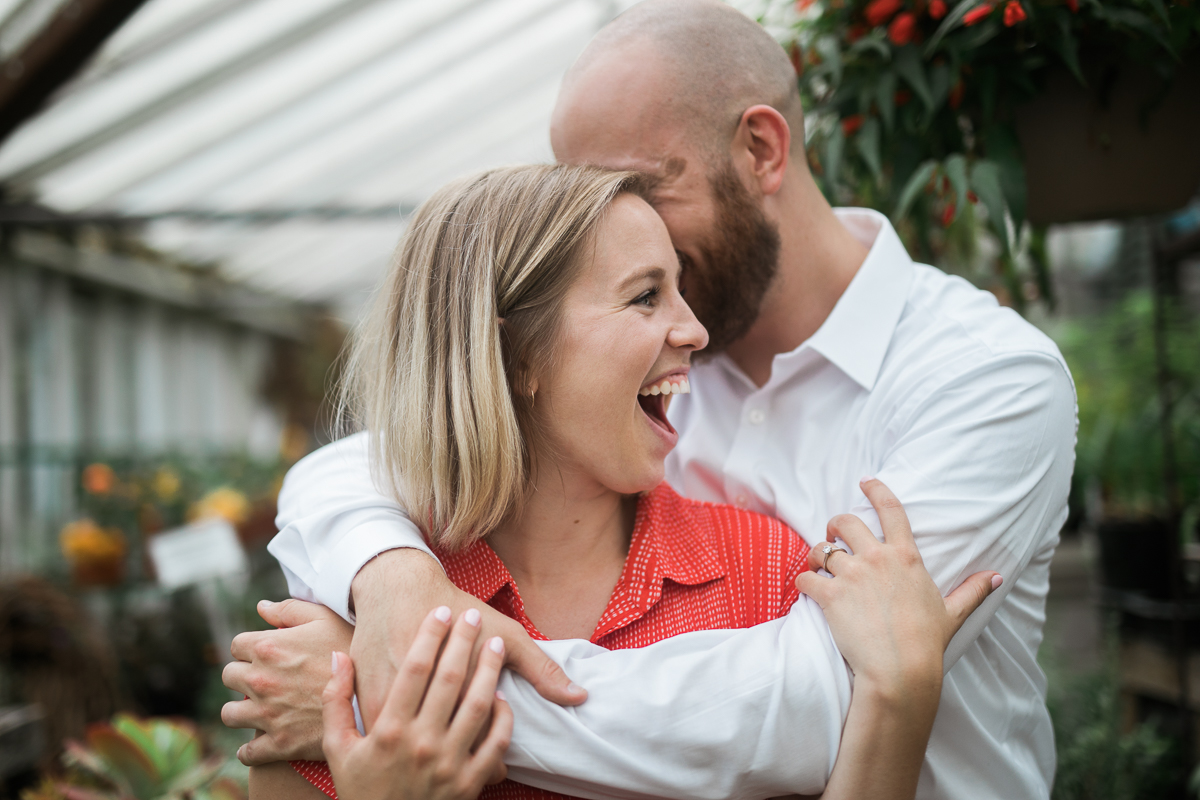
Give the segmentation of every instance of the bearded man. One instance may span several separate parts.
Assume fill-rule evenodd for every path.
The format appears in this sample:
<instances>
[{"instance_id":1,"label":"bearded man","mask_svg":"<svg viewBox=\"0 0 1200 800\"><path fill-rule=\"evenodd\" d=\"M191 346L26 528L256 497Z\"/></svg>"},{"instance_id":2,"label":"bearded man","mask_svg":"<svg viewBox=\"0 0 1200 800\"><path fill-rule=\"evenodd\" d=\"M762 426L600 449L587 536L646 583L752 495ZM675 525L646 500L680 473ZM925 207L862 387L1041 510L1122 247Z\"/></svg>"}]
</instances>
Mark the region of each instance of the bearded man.
<instances>
[{"instance_id":1,"label":"bearded man","mask_svg":"<svg viewBox=\"0 0 1200 800\"><path fill-rule=\"evenodd\" d=\"M887 219L872 210L830 208L805 163L803 115L791 62L760 26L729 7L703 0L647 0L614 20L595 37L563 81L550 136L558 160L642 171L654 182L653 199L683 263L685 296L711 336L704 360L691 371L693 394L675 399L669 412L680 442L667 461L667 480L683 494L776 515L816 545L837 513L854 512L879 535L879 521L858 487L860 475L879 476L904 503L925 565L945 594L977 570L998 570L1006 579L949 645L941 703L917 789L919 798L1046 798L1054 772L1054 744L1036 652L1041 640L1050 562L1063 520L1072 469L1076 406L1070 375L1052 342L984 292L910 259ZM779 785L819 793L834 759L846 704L837 657L790 646L823 633L798 615L776 638L739 632L738 658L704 660L676 652L670 638L644 650L610 654L602 671L581 660L563 663L586 694L509 619L494 611L484 619L484 636L503 636L510 668L529 682L505 686L517 723L508 761L512 778L586 797L765 797ZM293 467L280 496L280 533L270 548L285 568L293 596L323 604L356 625L351 646L363 715L369 727L423 614L441 604L459 613L478 602L450 584L403 510L372 485L362 433L324 448ZM321 756L315 692L327 680L334 625L308 604L288 603L263 612L281 630L240 636L226 681L249 698L225 707L226 723L265 731L239 754L248 763ZM694 725L673 727L665 737L647 718L651 705L694 715Z\"/></svg>"}]
</instances>

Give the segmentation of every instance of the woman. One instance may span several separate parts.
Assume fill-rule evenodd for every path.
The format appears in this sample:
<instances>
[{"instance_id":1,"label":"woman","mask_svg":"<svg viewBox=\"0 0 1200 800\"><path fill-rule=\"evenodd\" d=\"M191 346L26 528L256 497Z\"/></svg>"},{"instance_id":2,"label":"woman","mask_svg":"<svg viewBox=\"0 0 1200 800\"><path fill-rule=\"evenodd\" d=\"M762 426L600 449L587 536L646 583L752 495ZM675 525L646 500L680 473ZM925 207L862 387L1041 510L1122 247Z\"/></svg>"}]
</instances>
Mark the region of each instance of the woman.
<instances>
[{"instance_id":1,"label":"woman","mask_svg":"<svg viewBox=\"0 0 1200 800\"><path fill-rule=\"evenodd\" d=\"M418 211L350 361L348 401L371 433L379 478L418 519L455 584L521 622L535 638L585 638L611 649L642 646L684 631L746 627L783 616L797 597L797 584L827 608L832 628L855 675L855 691L838 760L824 797L912 797L940 691L943 649L970 609L952 617L921 567L909 534L882 545L850 517L837 530L859 555L836 550L811 556L802 540L779 522L733 508L684 500L663 483L663 460L676 441L665 411L672 395L687 392L690 354L705 347L707 336L678 292L679 266L663 223L642 197L636 176L583 167L547 166L497 170L450 185ZM482 650L479 669L455 710L479 617L467 612L451 629L447 609L429 616L369 737L351 733L352 665L339 653L326 695L326 754L334 769L299 762L295 769L332 796L336 784L348 798L384 796L474 796L489 776L497 774L512 718L501 697L489 702L503 654L497 639ZM256 778L254 794L300 795L294 777L277 771L278 785ZM508 781L483 791L485 797L553 797ZM868 480L863 487L884 517L895 511L884 486ZM832 557L833 582L811 573ZM448 632L450 637L434 672L435 655Z\"/></svg>"}]
</instances>

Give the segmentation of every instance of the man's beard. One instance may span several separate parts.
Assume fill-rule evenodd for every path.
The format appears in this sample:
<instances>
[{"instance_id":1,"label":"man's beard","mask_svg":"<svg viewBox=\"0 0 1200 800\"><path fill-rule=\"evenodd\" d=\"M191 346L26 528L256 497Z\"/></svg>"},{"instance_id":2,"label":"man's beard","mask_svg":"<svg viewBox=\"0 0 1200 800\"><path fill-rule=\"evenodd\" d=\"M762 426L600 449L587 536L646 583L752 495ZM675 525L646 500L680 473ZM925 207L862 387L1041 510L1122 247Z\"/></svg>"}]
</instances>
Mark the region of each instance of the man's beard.
<instances>
[{"instance_id":1,"label":"man's beard","mask_svg":"<svg viewBox=\"0 0 1200 800\"><path fill-rule=\"evenodd\" d=\"M708 329L709 343L701 355L710 356L722 352L746 333L758 317L764 298L778 269L780 238L777 226L768 220L738 177L731 164L727 163L708 176L716 207L716 221L713 235L696 245L703 263L688 261L685 275L686 299L699 320Z\"/></svg>"}]
</instances>

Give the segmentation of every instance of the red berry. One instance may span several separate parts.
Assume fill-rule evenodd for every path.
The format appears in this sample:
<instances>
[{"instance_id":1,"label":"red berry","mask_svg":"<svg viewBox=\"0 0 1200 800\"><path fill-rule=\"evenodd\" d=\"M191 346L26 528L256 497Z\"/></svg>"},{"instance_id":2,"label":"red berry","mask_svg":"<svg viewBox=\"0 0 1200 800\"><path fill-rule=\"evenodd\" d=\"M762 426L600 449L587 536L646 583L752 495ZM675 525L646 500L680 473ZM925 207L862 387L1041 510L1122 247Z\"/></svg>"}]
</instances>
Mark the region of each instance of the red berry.
<instances>
[{"instance_id":1,"label":"red berry","mask_svg":"<svg viewBox=\"0 0 1200 800\"><path fill-rule=\"evenodd\" d=\"M908 11L896 16L888 28L888 37L896 46L904 46L913 40L916 30L916 16Z\"/></svg>"},{"instance_id":2,"label":"red berry","mask_svg":"<svg viewBox=\"0 0 1200 800\"><path fill-rule=\"evenodd\" d=\"M873 0L867 6L865 10L865 16L868 23L872 26L879 26L888 22L903 6L902 0Z\"/></svg>"},{"instance_id":3,"label":"red berry","mask_svg":"<svg viewBox=\"0 0 1200 800\"><path fill-rule=\"evenodd\" d=\"M944 0L932 0L928 8L930 17L935 20L941 20L947 13L948 9Z\"/></svg>"},{"instance_id":4,"label":"red berry","mask_svg":"<svg viewBox=\"0 0 1200 800\"><path fill-rule=\"evenodd\" d=\"M963 16L963 24L966 26L972 26L986 19L993 12L993 6L986 2L985 4L973 9Z\"/></svg>"},{"instance_id":5,"label":"red berry","mask_svg":"<svg viewBox=\"0 0 1200 800\"><path fill-rule=\"evenodd\" d=\"M841 122L844 135L848 136L858 131L866 121L862 114L856 114L845 118Z\"/></svg>"},{"instance_id":6,"label":"red berry","mask_svg":"<svg viewBox=\"0 0 1200 800\"><path fill-rule=\"evenodd\" d=\"M956 207L954 203L948 203L944 209L941 218L941 222L944 227L948 227L954 220Z\"/></svg>"},{"instance_id":7,"label":"red berry","mask_svg":"<svg viewBox=\"0 0 1200 800\"><path fill-rule=\"evenodd\" d=\"M1009 0L1005 6L1004 11L1004 23L1007 27L1011 27L1027 19L1027 15L1019 0Z\"/></svg>"}]
</instances>

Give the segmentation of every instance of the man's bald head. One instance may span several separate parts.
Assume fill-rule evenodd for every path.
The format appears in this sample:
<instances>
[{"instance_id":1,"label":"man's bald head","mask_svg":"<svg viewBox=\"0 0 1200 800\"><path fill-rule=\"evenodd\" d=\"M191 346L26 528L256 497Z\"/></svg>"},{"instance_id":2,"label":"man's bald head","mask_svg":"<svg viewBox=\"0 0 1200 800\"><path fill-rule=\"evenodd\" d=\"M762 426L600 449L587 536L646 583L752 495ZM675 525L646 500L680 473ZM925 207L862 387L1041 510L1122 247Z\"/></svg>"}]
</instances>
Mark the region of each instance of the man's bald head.
<instances>
[{"instance_id":1,"label":"man's bald head","mask_svg":"<svg viewBox=\"0 0 1200 800\"><path fill-rule=\"evenodd\" d=\"M622 111L635 116L652 108L656 124L673 126L693 145L708 153L725 153L745 109L761 103L775 108L788 121L794 148L803 149L803 117L794 69L785 52L760 25L733 8L713 0L645 0L617 17L595 36L566 75L556 111L556 130L570 125L563 115L588 116L589 107L605 103L605 94L620 93ZM613 110L594 109L598 115L613 121ZM637 70L636 81L631 81L630 70Z\"/></svg>"}]
</instances>

